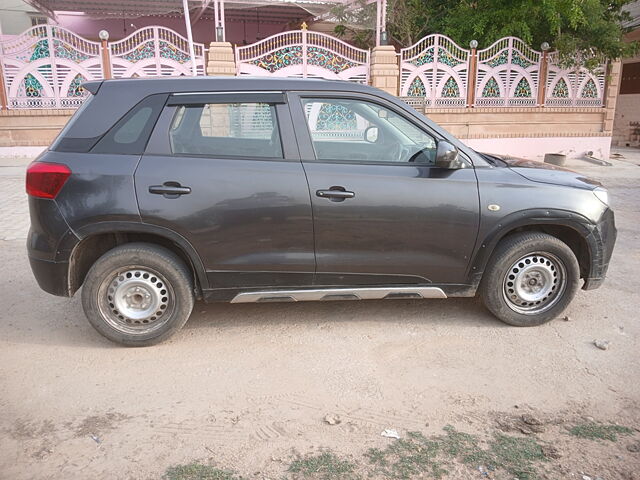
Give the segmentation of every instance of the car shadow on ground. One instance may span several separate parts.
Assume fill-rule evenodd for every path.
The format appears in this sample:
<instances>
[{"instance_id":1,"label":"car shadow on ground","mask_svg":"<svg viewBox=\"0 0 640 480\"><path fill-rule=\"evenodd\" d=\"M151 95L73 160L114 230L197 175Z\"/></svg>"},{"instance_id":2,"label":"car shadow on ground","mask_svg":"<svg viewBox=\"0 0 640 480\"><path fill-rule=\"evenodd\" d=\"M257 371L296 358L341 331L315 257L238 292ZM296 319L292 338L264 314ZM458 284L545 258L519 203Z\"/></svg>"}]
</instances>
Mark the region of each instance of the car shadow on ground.
<instances>
[{"instance_id":1,"label":"car shadow on ground","mask_svg":"<svg viewBox=\"0 0 640 480\"><path fill-rule=\"evenodd\" d=\"M342 327L366 323L375 326L403 327L469 329L482 329L509 328L488 313L476 298L456 298L443 300L386 300L248 304L211 303L196 302L192 315L183 329L170 339L153 348L189 340L185 338L196 332L200 342L209 335L218 342L225 332L233 333L239 329L245 332L251 329L273 329L277 331L289 327ZM48 304L41 315L34 315L32 307L30 314L15 312L14 319L4 324L0 331L5 340L12 343L50 345L86 348L124 348L103 338L93 329L84 316L79 292L71 299L47 297ZM46 294L34 292L34 297L42 297ZM353 334L363 334L362 329L356 329Z\"/></svg>"},{"instance_id":2,"label":"car shadow on ground","mask_svg":"<svg viewBox=\"0 0 640 480\"><path fill-rule=\"evenodd\" d=\"M197 303L190 319L183 329L190 330L205 330L212 327L221 328L274 326L331 324L335 325L365 323L394 324L403 324L416 326L443 325L455 327L493 328L504 325L487 312L476 298L457 298L442 300L392 300L342 301L258 304Z\"/></svg>"}]
</instances>

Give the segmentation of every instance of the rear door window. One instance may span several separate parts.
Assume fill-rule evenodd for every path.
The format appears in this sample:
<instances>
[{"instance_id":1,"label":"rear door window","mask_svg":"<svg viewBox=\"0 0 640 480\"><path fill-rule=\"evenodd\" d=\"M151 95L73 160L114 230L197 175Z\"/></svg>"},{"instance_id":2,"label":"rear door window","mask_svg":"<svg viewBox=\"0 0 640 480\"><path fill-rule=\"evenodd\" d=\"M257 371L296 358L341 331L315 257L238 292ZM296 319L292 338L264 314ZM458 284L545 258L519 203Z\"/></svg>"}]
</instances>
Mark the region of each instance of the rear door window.
<instances>
[{"instance_id":1,"label":"rear door window","mask_svg":"<svg viewBox=\"0 0 640 480\"><path fill-rule=\"evenodd\" d=\"M249 157L283 159L283 153L275 106L272 103L211 103L200 105L188 105L178 106L169 131L171 150L173 154L199 155L215 157Z\"/></svg>"}]
</instances>

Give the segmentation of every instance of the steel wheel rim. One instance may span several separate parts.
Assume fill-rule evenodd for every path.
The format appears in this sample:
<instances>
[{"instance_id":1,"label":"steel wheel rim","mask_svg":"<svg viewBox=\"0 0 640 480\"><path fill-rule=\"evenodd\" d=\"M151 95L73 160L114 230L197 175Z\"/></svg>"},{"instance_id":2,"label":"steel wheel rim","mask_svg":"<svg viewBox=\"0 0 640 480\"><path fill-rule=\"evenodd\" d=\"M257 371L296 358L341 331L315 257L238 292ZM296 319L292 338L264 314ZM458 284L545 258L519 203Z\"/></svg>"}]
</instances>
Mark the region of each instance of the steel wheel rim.
<instances>
[{"instance_id":1,"label":"steel wheel rim","mask_svg":"<svg viewBox=\"0 0 640 480\"><path fill-rule=\"evenodd\" d=\"M123 333L137 335L143 335L151 333L159 329L169 321L175 309L175 294L173 288L163 275L156 271L147 267L135 266L127 266L117 270L104 279L98 291L98 305L103 318L113 328Z\"/></svg>"},{"instance_id":2,"label":"steel wheel rim","mask_svg":"<svg viewBox=\"0 0 640 480\"><path fill-rule=\"evenodd\" d=\"M567 277L565 265L559 258L549 252L535 252L525 255L512 264L506 273L503 282L503 297L507 305L515 312L526 315L535 315L543 313L552 308L563 296L567 283Z\"/></svg>"}]
</instances>

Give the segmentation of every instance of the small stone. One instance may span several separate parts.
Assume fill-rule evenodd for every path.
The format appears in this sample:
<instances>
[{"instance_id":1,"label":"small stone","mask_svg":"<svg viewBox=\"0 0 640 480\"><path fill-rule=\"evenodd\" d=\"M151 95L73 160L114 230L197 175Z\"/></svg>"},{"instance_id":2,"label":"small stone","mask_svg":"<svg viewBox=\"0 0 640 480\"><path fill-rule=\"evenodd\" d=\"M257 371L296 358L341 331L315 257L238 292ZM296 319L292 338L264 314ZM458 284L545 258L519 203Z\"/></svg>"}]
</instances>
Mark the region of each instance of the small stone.
<instances>
[{"instance_id":1,"label":"small stone","mask_svg":"<svg viewBox=\"0 0 640 480\"><path fill-rule=\"evenodd\" d=\"M542 425L543 423L542 421L535 417L529 414L523 414L521 418L522 418L522 421L528 425Z\"/></svg>"},{"instance_id":2,"label":"small stone","mask_svg":"<svg viewBox=\"0 0 640 480\"><path fill-rule=\"evenodd\" d=\"M640 441L638 441L627 445L627 449L629 452L636 453L640 452Z\"/></svg>"},{"instance_id":3,"label":"small stone","mask_svg":"<svg viewBox=\"0 0 640 480\"><path fill-rule=\"evenodd\" d=\"M336 425L341 423L342 421L338 414L326 414L324 418L324 422L330 425Z\"/></svg>"},{"instance_id":4,"label":"small stone","mask_svg":"<svg viewBox=\"0 0 640 480\"><path fill-rule=\"evenodd\" d=\"M556 447L552 445L546 445L542 446L542 452L545 457L553 459L558 459L562 457L562 455Z\"/></svg>"},{"instance_id":5,"label":"small stone","mask_svg":"<svg viewBox=\"0 0 640 480\"><path fill-rule=\"evenodd\" d=\"M567 321L567 322L571 320L572 319L568 316L564 316L563 319L563 321Z\"/></svg>"},{"instance_id":6,"label":"small stone","mask_svg":"<svg viewBox=\"0 0 640 480\"><path fill-rule=\"evenodd\" d=\"M590 476L584 475L582 475L582 480L592 480Z\"/></svg>"},{"instance_id":7,"label":"small stone","mask_svg":"<svg viewBox=\"0 0 640 480\"><path fill-rule=\"evenodd\" d=\"M611 342L606 340L594 340L594 342L593 342L596 347L602 350L608 350Z\"/></svg>"}]
</instances>

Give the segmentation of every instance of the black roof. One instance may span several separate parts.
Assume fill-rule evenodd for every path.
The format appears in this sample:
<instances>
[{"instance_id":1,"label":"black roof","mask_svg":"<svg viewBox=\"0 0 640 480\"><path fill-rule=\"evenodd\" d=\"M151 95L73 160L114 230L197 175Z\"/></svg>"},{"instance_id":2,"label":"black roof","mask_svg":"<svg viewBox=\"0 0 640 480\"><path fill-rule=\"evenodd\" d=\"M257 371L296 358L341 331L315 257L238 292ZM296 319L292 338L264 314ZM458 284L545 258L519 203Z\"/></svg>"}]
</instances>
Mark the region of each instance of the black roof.
<instances>
[{"instance_id":1,"label":"black roof","mask_svg":"<svg viewBox=\"0 0 640 480\"><path fill-rule=\"evenodd\" d=\"M177 93L201 91L237 91L241 90L260 91L320 90L327 91L344 91L380 93L380 91L371 87L350 81L313 78L302 79L294 78L254 77L250 76L200 76L196 77L166 77L117 79L87 82L83 85L94 94L103 88L112 91L124 89L142 92L146 95L158 93Z\"/></svg>"}]
</instances>

